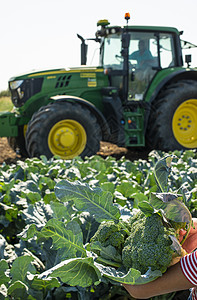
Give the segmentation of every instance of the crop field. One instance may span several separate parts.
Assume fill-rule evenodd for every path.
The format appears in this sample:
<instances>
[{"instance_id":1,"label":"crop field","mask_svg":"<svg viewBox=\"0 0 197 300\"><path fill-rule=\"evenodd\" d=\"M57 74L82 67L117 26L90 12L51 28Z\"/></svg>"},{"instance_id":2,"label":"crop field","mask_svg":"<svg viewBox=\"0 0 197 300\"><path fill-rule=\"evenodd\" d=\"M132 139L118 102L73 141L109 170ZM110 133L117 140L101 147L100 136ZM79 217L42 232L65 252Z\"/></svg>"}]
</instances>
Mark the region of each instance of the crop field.
<instances>
[{"instance_id":1,"label":"crop field","mask_svg":"<svg viewBox=\"0 0 197 300\"><path fill-rule=\"evenodd\" d=\"M140 207L146 210L152 209L148 203L152 194L159 192L154 168L158 161L162 160L162 166L165 170L161 175L159 180L164 192L169 191L172 195L181 194L184 202L192 216L197 216L196 210L197 206L197 155L195 151L190 150L184 152L176 151L169 154L172 159L171 168L166 163L167 154L154 151L149 154L147 159L129 160L123 156L119 160L112 156L102 157L98 155L83 160L79 157L72 160L65 161L55 157L49 160L44 157L22 160L18 160L11 164L3 163L0 168L0 257L0 299L56 299L99 299L132 299L119 282L140 282L153 280L155 276L160 276L159 271L149 272L144 278L138 270L130 272L123 271L119 272L117 268L100 263L96 258L96 253L101 250L99 243L91 245L90 240L97 230L100 223L107 220L119 221L121 217L127 217ZM176 299L176 293L172 293L155 299ZM157 209L165 211L165 207L157 205ZM111 250L104 255L106 259L111 254ZM178 215L182 215L180 208ZM121 261L117 255L117 261ZM169 174L166 178L167 170Z\"/></svg>"},{"instance_id":2,"label":"crop field","mask_svg":"<svg viewBox=\"0 0 197 300\"><path fill-rule=\"evenodd\" d=\"M135 264L128 270L124 265L124 255L123 242L121 250L115 244L102 244L100 240L94 240L101 222L114 222L120 232L127 231L123 221L132 218L139 209L146 215L155 213L166 218L165 211L168 211L167 219L175 216L181 224L183 216L190 222L191 217L197 217L197 152L191 150L168 153L153 151L149 154L145 151L133 151L108 143L101 142L100 150L96 155L83 160L79 157L65 161L55 157L49 160L44 155L39 158L25 159L11 149L6 138L0 138L0 291L0 299L62 300L66 299L99 300L133 300L120 283L133 283L139 284L151 281L162 275L159 264L154 268L154 264L146 270ZM151 298L153 300L183 300L188 298L189 290ZM13 108L10 97L0 97L0 111L9 111ZM167 205L157 199L166 198L166 193L170 204ZM175 205L175 211L171 208L171 204Z\"/></svg>"},{"instance_id":3,"label":"crop field","mask_svg":"<svg viewBox=\"0 0 197 300\"><path fill-rule=\"evenodd\" d=\"M13 105L11 101L10 97L3 96L5 97L0 97L0 111L11 111L13 107Z\"/></svg>"}]
</instances>

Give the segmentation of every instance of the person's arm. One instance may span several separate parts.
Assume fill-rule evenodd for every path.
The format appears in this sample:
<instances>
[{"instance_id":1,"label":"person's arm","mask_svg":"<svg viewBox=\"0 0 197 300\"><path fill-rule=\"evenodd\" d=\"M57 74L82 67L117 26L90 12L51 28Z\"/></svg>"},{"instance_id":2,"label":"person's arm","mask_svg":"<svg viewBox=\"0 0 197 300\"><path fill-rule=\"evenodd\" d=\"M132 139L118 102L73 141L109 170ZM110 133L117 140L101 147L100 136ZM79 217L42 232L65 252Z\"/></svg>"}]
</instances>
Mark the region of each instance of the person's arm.
<instances>
[{"instance_id":1,"label":"person's arm","mask_svg":"<svg viewBox=\"0 0 197 300\"><path fill-rule=\"evenodd\" d=\"M186 278L181 269L180 263L178 263L168 269L163 275L154 281L151 282L143 285L132 285L122 284L132 297L139 299L147 299L156 296L166 294L172 292L189 289L190 288L194 286L190 281Z\"/></svg>"},{"instance_id":2,"label":"person's arm","mask_svg":"<svg viewBox=\"0 0 197 300\"><path fill-rule=\"evenodd\" d=\"M138 55L138 51L136 51L130 54L129 55L129 59L132 60L137 60Z\"/></svg>"}]
</instances>

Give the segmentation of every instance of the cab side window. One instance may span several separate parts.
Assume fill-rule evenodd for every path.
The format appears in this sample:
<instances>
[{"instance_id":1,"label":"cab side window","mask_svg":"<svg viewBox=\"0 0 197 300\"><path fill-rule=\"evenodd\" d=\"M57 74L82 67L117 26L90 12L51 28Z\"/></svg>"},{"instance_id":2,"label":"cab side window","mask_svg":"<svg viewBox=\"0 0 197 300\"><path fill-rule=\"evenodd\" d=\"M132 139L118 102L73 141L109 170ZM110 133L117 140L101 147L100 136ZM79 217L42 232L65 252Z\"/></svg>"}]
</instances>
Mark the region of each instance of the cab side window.
<instances>
[{"instance_id":1,"label":"cab side window","mask_svg":"<svg viewBox=\"0 0 197 300\"><path fill-rule=\"evenodd\" d=\"M174 47L173 38L171 34L167 34L163 33L161 34L160 35L160 57L161 67L163 68L172 67L176 65L175 58L175 51Z\"/></svg>"}]
</instances>

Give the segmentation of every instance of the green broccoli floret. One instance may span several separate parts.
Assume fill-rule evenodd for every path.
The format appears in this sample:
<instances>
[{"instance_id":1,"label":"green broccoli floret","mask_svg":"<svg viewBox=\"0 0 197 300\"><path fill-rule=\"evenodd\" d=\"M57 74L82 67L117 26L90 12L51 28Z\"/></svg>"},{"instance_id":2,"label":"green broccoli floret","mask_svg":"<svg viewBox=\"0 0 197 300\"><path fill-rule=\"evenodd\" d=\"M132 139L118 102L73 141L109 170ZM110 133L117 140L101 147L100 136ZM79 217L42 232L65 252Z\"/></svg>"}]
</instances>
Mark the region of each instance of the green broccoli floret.
<instances>
[{"instance_id":1,"label":"green broccoli floret","mask_svg":"<svg viewBox=\"0 0 197 300\"><path fill-rule=\"evenodd\" d=\"M148 217L139 212L137 218L135 216L135 221L131 220L132 225L131 232L129 236L126 240L124 246L122 250L122 262L126 269L133 268L139 270L143 274L147 271L150 266L152 270L160 270L163 274L166 270L172 260L173 251L171 248L172 241L169 235L172 234L172 229L168 231L168 229L164 227L163 220L160 215L155 213Z\"/></svg>"},{"instance_id":2,"label":"green broccoli floret","mask_svg":"<svg viewBox=\"0 0 197 300\"><path fill-rule=\"evenodd\" d=\"M121 249L121 248L124 243L125 238L124 240L125 235L122 232L118 231L114 233L109 237L109 239L108 240L110 244L111 245L115 247L116 248Z\"/></svg>"},{"instance_id":3,"label":"green broccoli floret","mask_svg":"<svg viewBox=\"0 0 197 300\"><path fill-rule=\"evenodd\" d=\"M103 247L107 247L107 246L111 245L119 250L121 249L124 243L126 234L125 230L121 228L121 227L118 222L118 224L116 224L112 221L107 221L101 223L97 231L93 237L91 239L91 243L97 241L99 241Z\"/></svg>"}]
</instances>

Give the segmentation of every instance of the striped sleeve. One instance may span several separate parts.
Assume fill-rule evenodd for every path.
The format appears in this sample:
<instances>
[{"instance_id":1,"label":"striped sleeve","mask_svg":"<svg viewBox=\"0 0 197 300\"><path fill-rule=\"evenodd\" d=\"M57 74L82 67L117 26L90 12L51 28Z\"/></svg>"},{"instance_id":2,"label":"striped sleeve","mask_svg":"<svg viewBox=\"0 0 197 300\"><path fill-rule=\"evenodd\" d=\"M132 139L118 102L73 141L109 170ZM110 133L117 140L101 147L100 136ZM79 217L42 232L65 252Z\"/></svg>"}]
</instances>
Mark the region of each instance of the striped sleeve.
<instances>
[{"instance_id":1,"label":"striped sleeve","mask_svg":"<svg viewBox=\"0 0 197 300\"><path fill-rule=\"evenodd\" d=\"M194 252L181 258L180 263L183 274L185 275L188 280L189 281L195 286L197 286L197 251Z\"/></svg>"}]
</instances>

